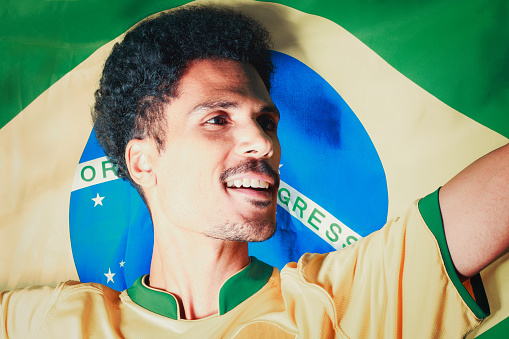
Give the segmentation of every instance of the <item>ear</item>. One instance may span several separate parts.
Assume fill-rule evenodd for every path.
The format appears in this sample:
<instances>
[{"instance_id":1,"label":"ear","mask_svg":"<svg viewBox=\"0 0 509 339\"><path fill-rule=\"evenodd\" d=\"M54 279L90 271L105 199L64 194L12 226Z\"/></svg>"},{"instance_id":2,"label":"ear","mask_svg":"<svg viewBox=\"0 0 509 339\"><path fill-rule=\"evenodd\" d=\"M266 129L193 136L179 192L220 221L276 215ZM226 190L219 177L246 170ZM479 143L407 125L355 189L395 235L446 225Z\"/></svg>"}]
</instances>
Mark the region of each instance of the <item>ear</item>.
<instances>
[{"instance_id":1,"label":"ear","mask_svg":"<svg viewBox=\"0 0 509 339\"><path fill-rule=\"evenodd\" d=\"M156 147L151 140L131 139L126 147L125 156L128 170L133 180L143 188L149 188L155 185L157 181L157 179L154 169L154 161L156 161L158 153Z\"/></svg>"}]
</instances>

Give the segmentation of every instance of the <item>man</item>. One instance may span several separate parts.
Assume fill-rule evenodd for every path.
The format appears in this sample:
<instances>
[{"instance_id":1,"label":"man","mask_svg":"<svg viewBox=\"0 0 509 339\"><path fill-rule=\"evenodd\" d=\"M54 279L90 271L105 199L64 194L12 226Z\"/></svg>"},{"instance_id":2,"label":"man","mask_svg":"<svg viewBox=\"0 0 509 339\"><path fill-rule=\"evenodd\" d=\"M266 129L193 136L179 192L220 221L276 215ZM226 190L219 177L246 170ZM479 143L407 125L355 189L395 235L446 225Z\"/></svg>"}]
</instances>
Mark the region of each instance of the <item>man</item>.
<instances>
[{"instance_id":1,"label":"man","mask_svg":"<svg viewBox=\"0 0 509 339\"><path fill-rule=\"evenodd\" d=\"M269 96L272 67L269 51L270 36L258 23L235 12L205 7L178 10L143 23L128 33L121 44L115 46L105 65L93 113L98 139L111 161L117 164L119 174L135 186L148 206L154 226L154 246L150 275L141 277L128 291L119 293L97 284L64 283L55 288L32 288L1 294L3 336L56 337L164 337L180 335L188 337L401 337L462 337L486 316L485 297L477 273L509 248L508 146L493 152L471 165L437 192L412 205L406 215L390 222L380 231L345 249L326 255L304 255L298 263L290 263L281 272L249 256L247 242L265 240L275 232L276 194L279 180L277 171L281 152L277 137L278 111ZM472 230L483 226L485 238L471 238ZM460 282L472 277L471 295Z\"/></svg>"}]
</instances>

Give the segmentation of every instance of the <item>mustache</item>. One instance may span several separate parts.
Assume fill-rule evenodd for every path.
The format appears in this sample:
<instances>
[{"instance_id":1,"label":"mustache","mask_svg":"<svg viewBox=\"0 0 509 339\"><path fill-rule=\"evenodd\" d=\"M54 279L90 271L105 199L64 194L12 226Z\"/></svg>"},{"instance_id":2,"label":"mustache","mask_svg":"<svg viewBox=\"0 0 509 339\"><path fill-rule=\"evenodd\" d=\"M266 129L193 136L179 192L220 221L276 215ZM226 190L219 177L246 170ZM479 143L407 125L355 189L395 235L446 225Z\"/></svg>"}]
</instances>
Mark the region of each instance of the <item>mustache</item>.
<instances>
[{"instance_id":1,"label":"mustache","mask_svg":"<svg viewBox=\"0 0 509 339\"><path fill-rule=\"evenodd\" d=\"M274 185L277 189L279 186L279 175L268 162L267 160L248 159L248 160L242 162L236 166L228 169L221 173L220 178L221 182L226 182L229 177L235 175L248 172L252 172L257 173L269 175L274 181Z\"/></svg>"}]
</instances>

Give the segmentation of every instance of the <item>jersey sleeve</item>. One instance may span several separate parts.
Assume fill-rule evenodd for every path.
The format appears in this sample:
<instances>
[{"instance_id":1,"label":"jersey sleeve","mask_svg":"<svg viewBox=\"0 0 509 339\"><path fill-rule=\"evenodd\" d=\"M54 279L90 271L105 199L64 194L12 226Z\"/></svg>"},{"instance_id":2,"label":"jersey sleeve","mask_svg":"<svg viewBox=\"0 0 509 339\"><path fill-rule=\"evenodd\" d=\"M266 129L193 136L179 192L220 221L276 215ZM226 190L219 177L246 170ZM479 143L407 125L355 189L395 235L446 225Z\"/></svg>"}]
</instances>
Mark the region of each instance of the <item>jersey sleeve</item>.
<instances>
[{"instance_id":1,"label":"jersey sleeve","mask_svg":"<svg viewBox=\"0 0 509 339\"><path fill-rule=\"evenodd\" d=\"M430 230L433 234L438 244L444 265L448 275L458 291L462 298L476 316L485 319L490 313L489 305L481 278L479 273L471 278L464 285L458 276L453 264L446 240L438 197L439 189L419 201L418 206L423 219Z\"/></svg>"},{"instance_id":2,"label":"jersey sleeve","mask_svg":"<svg viewBox=\"0 0 509 339\"><path fill-rule=\"evenodd\" d=\"M350 337L427 337L454 338L464 336L476 327L489 313L483 287L479 277L473 278L474 298L469 294L454 271L445 240L440 234L443 230L439 209L426 209L426 222L420 212L419 203L415 201L403 217L390 221L380 230L344 249L328 254L305 254L295 268L303 280L321 287L330 297L335 311L337 330ZM432 195L424 200L424 204L438 202L437 197ZM429 216L434 216L435 220L429 221Z\"/></svg>"}]
</instances>

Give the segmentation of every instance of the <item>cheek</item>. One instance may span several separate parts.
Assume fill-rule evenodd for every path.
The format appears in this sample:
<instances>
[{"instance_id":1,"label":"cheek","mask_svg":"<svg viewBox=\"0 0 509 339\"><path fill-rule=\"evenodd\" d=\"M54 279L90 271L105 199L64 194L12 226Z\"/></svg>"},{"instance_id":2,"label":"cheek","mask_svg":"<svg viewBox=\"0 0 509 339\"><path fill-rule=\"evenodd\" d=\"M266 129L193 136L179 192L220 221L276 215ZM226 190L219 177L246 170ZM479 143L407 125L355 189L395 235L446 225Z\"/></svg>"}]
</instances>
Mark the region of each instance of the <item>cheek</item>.
<instances>
[{"instance_id":1,"label":"cheek","mask_svg":"<svg viewBox=\"0 0 509 339\"><path fill-rule=\"evenodd\" d=\"M163 171L162 172L165 181L176 190L180 190L182 186L191 189L193 184L200 180L200 177L204 171L203 164L200 163L199 157L195 154L174 154L176 155L165 162Z\"/></svg>"},{"instance_id":2,"label":"cheek","mask_svg":"<svg viewBox=\"0 0 509 339\"><path fill-rule=\"evenodd\" d=\"M187 186L187 189L191 189L205 185L210 185L211 182L216 181L226 162L228 152L224 146L217 139L203 142L199 144L189 142L187 143L183 142L178 145L174 145L171 149L167 149L164 159L161 163L161 169L160 173L166 177L168 181L172 181L176 188L182 186Z\"/></svg>"}]
</instances>

